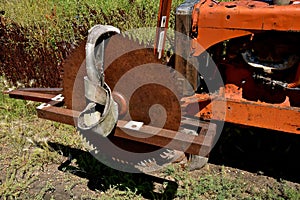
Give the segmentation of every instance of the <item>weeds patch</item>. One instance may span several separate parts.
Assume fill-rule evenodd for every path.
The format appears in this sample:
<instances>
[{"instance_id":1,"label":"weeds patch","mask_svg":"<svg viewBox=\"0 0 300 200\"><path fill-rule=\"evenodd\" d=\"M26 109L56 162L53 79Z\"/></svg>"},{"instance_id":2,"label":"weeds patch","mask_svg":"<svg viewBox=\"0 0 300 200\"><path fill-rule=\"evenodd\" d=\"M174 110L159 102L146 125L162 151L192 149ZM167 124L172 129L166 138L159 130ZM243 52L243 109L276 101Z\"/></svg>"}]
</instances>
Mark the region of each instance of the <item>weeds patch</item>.
<instances>
[{"instance_id":1,"label":"weeds patch","mask_svg":"<svg viewBox=\"0 0 300 200\"><path fill-rule=\"evenodd\" d=\"M156 25L159 2L150 0L142 1L129 1L125 0L107 1L100 1L90 0L80 1L76 0L64 1L60 0L48 1L33 1L29 0L19 1L16 0L12 1L2 0L1 9L5 13L0 15L1 19L0 28L0 55L3 59L0 66L0 75L4 74L11 84L17 86L23 85L27 87L62 87L62 63L67 56L80 41L87 36L88 29L97 24L108 24L118 27L122 31L138 28L149 27L155 27ZM174 29L175 21L174 12L176 6L183 0L174 0L170 23L170 27Z\"/></svg>"}]
</instances>

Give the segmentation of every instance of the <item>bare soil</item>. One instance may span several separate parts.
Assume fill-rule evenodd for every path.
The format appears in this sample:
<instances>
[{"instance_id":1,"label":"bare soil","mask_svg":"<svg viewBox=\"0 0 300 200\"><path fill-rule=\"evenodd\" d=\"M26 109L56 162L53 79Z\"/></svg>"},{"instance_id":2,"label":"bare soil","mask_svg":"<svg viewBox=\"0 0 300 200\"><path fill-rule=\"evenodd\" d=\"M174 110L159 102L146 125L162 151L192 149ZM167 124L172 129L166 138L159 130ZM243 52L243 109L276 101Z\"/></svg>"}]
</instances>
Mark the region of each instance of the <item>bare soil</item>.
<instances>
[{"instance_id":1,"label":"bare soil","mask_svg":"<svg viewBox=\"0 0 300 200\"><path fill-rule=\"evenodd\" d=\"M189 176L195 180L208 175L217 176L226 176L227 179L238 180L245 184L246 190L251 197L251 193L266 193L268 189L272 189L277 195L283 193L283 185L287 186L300 193L300 167L297 161L299 150L299 145L300 139L298 135L274 132L257 129L238 129L238 131L229 135L223 134L211 153L209 162L203 169L189 172ZM120 185L126 185L127 177L135 181L148 184L153 187L153 191L147 192L140 190L134 185L129 189L133 192L136 190L144 199L151 199L152 192L156 193L156 198L165 195L163 190L157 191L156 186L161 185L165 182L169 182L169 185L174 185L173 189L169 190L172 194L168 194L169 199L173 198L180 188L183 187L183 183L175 177L167 176L161 172L149 174L132 174L115 171L99 163L91 156L89 152L55 143L48 143L58 153L62 155L60 164L51 163L34 172L35 180L30 186L28 195L33 195L43 191L42 199L90 199L103 198L103 193L108 193L116 187L120 190ZM4 182L6 173L5 163L9 164L9 159L2 164L0 175L0 183ZM1 154L7 153L5 147L1 147ZM228 125L227 128L232 130L235 127ZM202 199L208 199L204 196L198 197ZM91 163L91 165L86 165L85 161Z\"/></svg>"}]
</instances>

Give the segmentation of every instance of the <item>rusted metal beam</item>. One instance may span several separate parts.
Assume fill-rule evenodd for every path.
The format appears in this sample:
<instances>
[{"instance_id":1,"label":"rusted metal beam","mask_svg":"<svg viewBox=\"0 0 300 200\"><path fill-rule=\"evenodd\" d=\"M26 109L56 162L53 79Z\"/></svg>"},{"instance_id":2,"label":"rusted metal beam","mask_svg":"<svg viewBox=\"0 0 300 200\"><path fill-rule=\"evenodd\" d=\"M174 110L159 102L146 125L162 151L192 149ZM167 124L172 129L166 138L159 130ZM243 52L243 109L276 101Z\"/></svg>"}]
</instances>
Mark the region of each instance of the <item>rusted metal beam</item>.
<instances>
[{"instance_id":1,"label":"rusted metal beam","mask_svg":"<svg viewBox=\"0 0 300 200\"><path fill-rule=\"evenodd\" d=\"M50 104L48 104L44 103L37 107L37 114L39 118L47 119L49 120L58 122L74 126L77 124L77 119L79 115L79 113L80 112L69 109L66 109L62 107L59 107L53 106Z\"/></svg>"},{"instance_id":2,"label":"rusted metal beam","mask_svg":"<svg viewBox=\"0 0 300 200\"><path fill-rule=\"evenodd\" d=\"M143 143L177 150L196 155L200 154L204 156L209 153L211 146L213 142L216 130L216 126L212 124L208 130L208 126L204 126L201 130L201 134L197 136L189 135L180 132L158 128L146 125L142 126L139 130L135 130L128 128L123 127L128 123L127 121L119 120L114 134L114 137L130 140ZM80 112L72 110L59 107L52 106L48 104L43 104L37 108L38 117L71 125L75 126ZM190 125L195 124L194 120ZM185 121L188 123L188 120Z\"/></svg>"},{"instance_id":3,"label":"rusted metal beam","mask_svg":"<svg viewBox=\"0 0 300 200\"><path fill-rule=\"evenodd\" d=\"M201 134L196 136L170 130L163 129L151 126L144 125L138 130L136 130L125 128L127 121L118 120L118 122L116 131L114 136L136 141L161 147L165 147L181 151L188 153L197 155L201 152L202 156L206 156L209 152L213 141L216 130L215 126L209 130L205 128L207 135Z\"/></svg>"},{"instance_id":4,"label":"rusted metal beam","mask_svg":"<svg viewBox=\"0 0 300 200\"><path fill-rule=\"evenodd\" d=\"M51 101L62 102L64 98L60 95L54 94L48 94L39 92L35 92L22 90L14 90L10 91L7 91L3 93L8 94L10 98L20 99L34 101L38 102L42 102L47 103Z\"/></svg>"},{"instance_id":5,"label":"rusted metal beam","mask_svg":"<svg viewBox=\"0 0 300 200\"><path fill-rule=\"evenodd\" d=\"M277 107L273 105L265 105L256 103L248 102L229 101L227 103L226 121L237 124L242 124L246 125L274 130L282 131L292 133L300 134L300 109L291 107L289 108L283 108ZM212 105L217 107L225 101L222 100L215 100ZM222 116L216 115L212 118L218 119L222 119Z\"/></svg>"},{"instance_id":6,"label":"rusted metal beam","mask_svg":"<svg viewBox=\"0 0 300 200\"><path fill-rule=\"evenodd\" d=\"M214 97L214 99L210 101L207 98L205 105L203 102L205 98L201 98L201 94L198 94L193 97L186 98L186 105L185 110L187 114L208 120L216 120L225 121L230 123L248 126L263 128L280 131L297 134L300 134L300 109L296 107L292 107L288 106L265 103L262 103L244 100L230 99L219 97Z\"/></svg>"},{"instance_id":7,"label":"rusted metal beam","mask_svg":"<svg viewBox=\"0 0 300 200\"><path fill-rule=\"evenodd\" d=\"M22 91L31 92L35 92L49 94L59 95L60 94L63 92L63 88L20 88L17 90Z\"/></svg>"},{"instance_id":8,"label":"rusted metal beam","mask_svg":"<svg viewBox=\"0 0 300 200\"><path fill-rule=\"evenodd\" d=\"M263 128L280 131L297 134L300 134L300 109L296 107L292 107L279 104L280 105L249 101L242 99L233 99L218 97L210 97L206 94L197 94L191 97L184 98L185 104L183 105L184 111L187 115L196 117L207 120L216 120L225 121L230 123ZM43 102L48 102L47 104L43 104L43 109L38 109L38 116L40 117L67 124L74 125L79 113L78 111L70 110L58 107L54 107L57 103L61 103L63 99L57 99L57 96L49 94L44 94L25 91L14 90L14 91L5 92L11 97L21 99ZM198 120L186 119L184 117L182 123L201 127L206 130L208 125ZM120 133L120 137L128 138L124 134ZM146 142L155 143L151 138ZM118 136L119 131L117 131L116 136ZM159 138L160 134L156 137Z\"/></svg>"},{"instance_id":9,"label":"rusted metal beam","mask_svg":"<svg viewBox=\"0 0 300 200\"><path fill-rule=\"evenodd\" d=\"M157 26L155 42L154 47L154 53L155 55L158 54L158 58L161 59L163 55L164 51L165 42L167 31L170 15L171 10L172 0L160 0L160 4L158 14Z\"/></svg>"}]
</instances>

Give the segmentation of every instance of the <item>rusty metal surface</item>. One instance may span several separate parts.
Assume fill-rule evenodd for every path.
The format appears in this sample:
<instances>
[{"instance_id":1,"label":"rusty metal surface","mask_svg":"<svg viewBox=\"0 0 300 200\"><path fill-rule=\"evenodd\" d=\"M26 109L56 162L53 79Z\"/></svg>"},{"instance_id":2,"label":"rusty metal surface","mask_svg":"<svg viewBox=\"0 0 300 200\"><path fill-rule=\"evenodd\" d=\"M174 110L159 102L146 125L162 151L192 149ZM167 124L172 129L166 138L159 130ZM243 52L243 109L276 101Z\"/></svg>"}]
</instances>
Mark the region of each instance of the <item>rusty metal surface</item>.
<instances>
[{"instance_id":1,"label":"rusty metal surface","mask_svg":"<svg viewBox=\"0 0 300 200\"><path fill-rule=\"evenodd\" d=\"M13 90L11 91L6 91L5 94L9 94L10 98L12 98L28 100L40 102L43 102L47 103L51 101L55 101L55 97L57 97L57 94L49 94L37 92L33 92L24 90Z\"/></svg>"},{"instance_id":2,"label":"rusty metal surface","mask_svg":"<svg viewBox=\"0 0 300 200\"><path fill-rule=\"evenodd\" d=\"M37 114L39 118L46 119L70 125L73 125L77 124L77 121L76 121L79 115L79 113L80 112L69 109L67 109L60 107L53 106L49 104L43 104L38 108L37 109Z\"/></svg>"},{"instance_id":3,"label":"rusty metal surface","mask_svg":"<svg viewBox=\"0 0 300 200\"><path fill-rule=\"evenodd\" d=\"M226 99L222 98L218 98L218 96L210 96L207 94L196 94L193 96L183 98L184 104L182 106L187 115L194 116L206 119L220 120L232 123L269 129L293 133L300 134L300 109L295 107L290 107L288 100L280 104L276 104L260 103L246 100L241 97L241 93L235 85L227 85ZM75 125L79 112L73 110L52 106L49 104L43 104L42 109L38 109L38 117L60 122L66 124ZM45 94L40 94L37 96L34 94L27 95L24 91L11 91L11 93L18 94L12 97L15 98L28 99L36 101L41 101L39 100L47 101L52 99L55 95L51 95L45 98ZM183 118L182 123L186 124L199 125L199 121L186 120ZM212 112L213 108L215 111L219 107L223 107L226 103L226 112ZM200 123L201 127L206 129L206 125ZM200 112L195 112L195 110L200 110ZM119 136L117 132L115 136ZM121 136L125 138L129 136Z\"/></svg>"},{"instance_id":4,"label":"rusty metal surface","mask_svg":"<svg viewBox=\"0 0 300 200\"><path fill-rule=\"evenodd\" d=\"M180 103L176 89L178 87L174 84L174 80L169 80L164 76L168 73L171 77L171 71L166 73L167 69L165 68L160 71L156 70L160 62L153 53L153 48L144 44L140 44L131 40L126 36L120 35L115 35L110 38L105 51L105 81L109 86L114 94L116 93L122 96L122 100L118 102L120 107L123 105L119 111L127 114L119 116L126 120L142 121L153 126L161 126L161 122L164 121L165 116L159 114L164 110L158 109L153 109L155 117L152 117L156 121L151 121L151 116L149 116L149 110L154 105L160 104L166 110L167 116L166 122L163 128L177 131L180 125L181 113ZM69 75L65 74L64 77L64 95L66 95L66 104L68 108L79 111L83 110L86 105L84 94L83 80L85 67L84 66L77 66L77 69L74 69L75 65L64 65L64 66L71 69L64 69L65 73L69 72ZM143 85L144 80L151 80L151 76L155 76L155 80L165 80L168 82L169 88L167 88L155 83L155 81L151 83ZM131 73L132 72L142 66L147 66L147 71L139 73ZM118 84L121 79L125 77L126 76L126 85ZM136 91L132 93L126 88L133 88L137 86ZM128 109L127 113L123 109L124 104ZM81 46L78 51L82 51L84 50ZM127 76L128 71L132 74ZM126 104L122 101L126 99ZM119 87L115 88L116 84ZM73 89L71 93L70 89ZM73 57L68 58L72 59Z\"/></svg>"},{"instance_id":5,"label":"rusty metal surface","mask_svg":"<svg viewBox=\"0 0 300 200\"><path fill-rule=\"evenodd\" d=\"M154 127L145 125L141 127L138 131L123 127L128 123L128 121L120 120L118 121L116 131L115 129L114 137L130 140L138 142L157 146L162 147L166 147L177 150L192 154L197 155L201 152L205 157L209 153L212 143L213 143L216 129L216 125L212 127L211 123L208 131L208 123L205 122L197 123L193 120L185 119L184 123L191 125L196 125L201 127L200 134L198 136L188 135L180 132L164 129ZM44 105L44 106L37 110L39 118L42 118L67 124L72 125L76 125L76 120L79 116L79 112L72 110L48 105Z\"/></svg>"},{"instance_id":6,"label":"rusty metal surface","mask_svg":"<svg viewBox=\"0 0 300 200\"><path fill-rule=\"evenodd\" d=\"M270 5L266 3L258 1L247 1L247 0L227 2L215 3L215 1L209 0L203 0L196 4L193 15L193 21L198 25L198 37L194 40L202 46L194 45L195 51L194 55L196 56L203 52L206 49L214 44L228 39L251 34L257 31L273 30L282 31L300 31L300 21L295 19L300 18L300 4L279 6L277 5Z\"/></svg>"},{"instance_id":7,"label":"rusty metal surface","mask_svg":"<svg viewBox=\"0 0 300 200\"><path fill-rule=\"evenodd\" d=\"M235 124L250 126L274 130L297 134L300 134L300 108L294 107L289 106L288 100L282 103L278 104L273 104L261 102L248 101L248 100L242 98L240 92L229 92L227 91L226 98L219 96L209 96L201 94L197 94L191 97L185 98L185 110L187 113L187 115L195 116L204 119L211 120L209 119L224 121ZM226 106L226 110L217 109L225 106ZM234 88L227 88L227 90L232 90ZM199 110L199 112L195 112L195 110Z\"/></svg>"},{"instance_id":8,"label":"rusty metal surface","mask_svg":"<svg viewBox=\"0 0 300 200\"><path fill-rule=\"evenodd\" d=\"M170 16L172 0L160 0L160 4L158 14L157 26L155 42L154 47L154 54L157 55L158 53L158 55L159 60L162 56L163 57L165 42L167 34L168 25Z\"/></svg>"},{"instance_id":9,"label":"rusty metal surface","mask_svg":"<svg viewBox=\"0 0 300 200\"><path fill-rule=\"evenodd\" d=\"M74 105L73 109L78 111L83 110L85 105L84 92L84 82L83 77L86 75L85 66L85 48L86 40L83 40L70 54L62 64L64 73L63 76L63 95L66 97L65 102L66 107L71 109L73 105L73 98L76 99L82 99L83 103L82 102L83 105L78 104L74 104ZM77 80L79 83L75 85L74 84L77 76L82 78ZM79 92L77 93L72 93L75 88Z\"/></svg>"},{"instance_id":10,"label":"rusty metal surface","mask_svg":"<svg viewBox=\"0 0 300 200\"><path fill-rule=\"evenodd\" d=\"M112 89L112 90L117 82L127 70L137 66L149 63L159 63L158 59L153 55L153 51L144 44L140 44L131 40L127 37L122 35L114 35L110 40L106 48L105 53L105 80ZM63 94L66 98L66 105L68 108L80 111L84 109L86 104L84 96L84 83L83 78L86 74L85 63L85 48L86 40L83 40L78 46L67 58L63 64L64 70L63 83L63 87L64 91ZM128 69L122 69L124 64ZM137 51L130 52L135 49Z\"/></svg>"},{"instance_id":11,"label":"rusty metal surface","mask_svg":"<svg viewBox=\"0 0 300 200\"><path fill-rule=\"evenodd\" d=\"M197 88L198 84L198 73L195 67L190 64L190 60L193 58L190 56L191 52L190 46L191 26L192 19L190 9L192 9L192 5L190 5L186 8L182 8L181 6L177 9L175 29L176 29L175 36L175 41L176 53L174 61L175 61L174 66L175 70L183 75L187 81L182 83L182 91L183 95L192 95Z\"/></svg>"},{"instance_id":12,"label":"rusty metal surface","mask_svg":"<svg viewBox=\"0 0 300 200\"><path fill-rule=\"evenodd\" d=\"M127 101L128 107L128 113L124 117L125 120L131 119L137 121L141 121L147 124L151 124L153 126L161 126L160 124L164 119L165 115L160 114L164 111L160 109L152 109L153 113L152 119L156 121L151 120L151 116L149 116L149 112L152 106L159 105L165 109L167 118L163 128L177 131L180 125L181 114L180 103L178 99L178 94L176 94L176 85L172 85L172 80L167 80L166 73L162 72L167 69L161 69L161 71L157 71L158 61L153 54L152 49L141 49L139 50L130 52L121 56L110 65L106 70L106 81L113 91L121 93ZM127 76L125 85L120 85L120 83L116 89L115 87L119 80L129 71L134 72L133 70L140 69L135 67L144 66L142 65L147 65L147 71L141 72L131 73L131 75ZM170 89L154 82L143 85L144 80L151 79L151 76L155 76L155 80L165 80L169 82ZM130 88L135 88L137 89L131 94Z\"/></svg>"},{"instance_id":13,"label":"rusty metal surface","mask_svg":"<svg viewBox=\"0 0 300 200\"><path fill-rule=\"evenodd\" d=\"M62 93L63 92L63 88L20 88L18 89L19 91L34 92L48 94L53 94L58 95Z\"/></svg>"},{"instance_id":14,"label":"rusty metal surface","mask_svg":"<svg viewBox=\"0 0 300 200\"><path fill-rule=\"evenodd\" d=\"M204 129L203 133L207 133L207 136L203 134L199 134L198 136L188 135L187 134L170 130L157 128L155 127L145 125L138 131L136 131L124 128L124 125L128 122L120 120L117 125L117 129L115 135L115 136L124 138L148 144L150 144L161 147L165 147L181 151L192 154L197 155L201 152L202 156L206 156L210 152L212 144L214 138L215 130L210 132L206 129ZM126 132L130 134L126 134Z\"/></svg>"}]
</instances>

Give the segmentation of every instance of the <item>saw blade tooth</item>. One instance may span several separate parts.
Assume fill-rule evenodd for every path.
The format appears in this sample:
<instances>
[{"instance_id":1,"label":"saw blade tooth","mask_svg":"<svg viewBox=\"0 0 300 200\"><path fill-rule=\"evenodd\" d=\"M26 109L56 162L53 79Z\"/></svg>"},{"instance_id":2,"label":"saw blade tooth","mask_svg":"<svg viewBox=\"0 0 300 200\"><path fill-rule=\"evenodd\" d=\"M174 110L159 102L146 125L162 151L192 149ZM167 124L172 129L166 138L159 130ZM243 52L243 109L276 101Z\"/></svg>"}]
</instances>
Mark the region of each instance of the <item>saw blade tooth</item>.
<instances>
[{"instance_id":1,"label":"saw blade tooth","mask_svg":"<svg viewBox=\"0 0 300 200\"><path fill-rule=\"evenodd\" d=\"M175 151L168 149L165 150L169 153L173 153Z\"/></svg>"},{"instance_id":2,"label":"saw blade tooth","mask_svg":"<svg viewBox=\"0 0 300 200\"><path fill-rule=\"evenodd\" d=\"M165 159L166 158L169 156L164 152L161 154L160 155L161 157Z\"/></svg>"},{"instance_id":3,"label":"saw blade tooth","mask_svg":"<svg viewBox=\"0 0 300 200\"><path fill-rule=\"evenodd\" d=\"M144 162L146 165L149 164L147 160L144 160Z\"/></svg>"},{"instance_id":4,"label":"saw blade tooth","mask_svg":"<svg viewBox=\"0 0 300 200\"><path fill-rule=\"evenodd\" d=\"M89 140L87 143L90 148L92 148L93 151L95 148L93 144L92 143L91 144Z\"/></svg>"},{"instance_id":5,"label":"saw blade tooth","mask_svg":"<svg viewBox=\"0 0 300 200\"><path fill-rule=\"evenodd\" d=\"M172 151L167 151L169 152L163 152L163 154L160 154L161 157L165 159L173 159L175 155L176 154Z\"/></svg>"}]
</instances>

